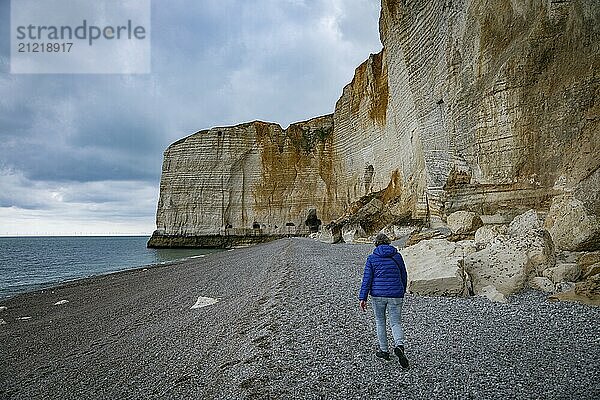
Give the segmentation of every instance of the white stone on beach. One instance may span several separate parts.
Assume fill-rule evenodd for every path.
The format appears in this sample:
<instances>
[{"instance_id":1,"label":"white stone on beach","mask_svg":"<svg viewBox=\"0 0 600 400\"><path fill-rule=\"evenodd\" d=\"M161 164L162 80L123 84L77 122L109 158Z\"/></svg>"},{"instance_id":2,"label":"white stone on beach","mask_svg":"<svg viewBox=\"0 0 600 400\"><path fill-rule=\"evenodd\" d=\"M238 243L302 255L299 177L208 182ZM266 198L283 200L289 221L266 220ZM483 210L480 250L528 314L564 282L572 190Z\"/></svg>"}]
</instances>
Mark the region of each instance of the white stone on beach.
<instances>
[{"instance_id":1,"label":"white stone on beach","mask_svg":"<svg viewBox=\"0 0 600 400\"><path fill-rule=\"evenodd\" d=\"M533 277L529 283L532 288L543 291L549 293L553 293L555 289L555 286L553 282L549 279L545 277Z\"/></svg>"},{"instance_id":2,"label":"white stone on beach","mask_svg":"<svg viewBox=\"0 0 600 400\"><path fill-rule=\"evenodd\" d=\"M337 242L341 237L341 228L336 231L335 231L331 228L323 227L320 232L318 236L318 240L324 243L332 244Z\"/></svg>"},{"instance_id":3,"label":"white stone on beach","mask_svg":"<svg viewBox=\"0 0 600 400\"><path fill-rule=\"evenodd\" d=\"M474 292L479 295L484 287L491 285L497 290L506 296L517 292L522 289L530 278L541 275L544 270L555 266L556 261L552 240L547 231L535 228L539 222L536 213L532 211L516 217L511 224L513 236L499 235L490 242L485 248L466 257L464 263L465 270L472 279Z\"/></svg>"},{"instance_id":4,"label":"white stone on beach","mask_svg":"<svg viewBox=\"0 0 600 400\"><path fill-rule=\"evenodd\" d=\"M581 269L578 264L574 263L562 263L554 267L543 270L543 276L551 280L555 283L564 282L576 282L581 274Z\"/></svg>"},{"instance_id":5,"label":"white stone on beach","mask_svg":"<svg viewBox=\"0 0 600 400\"><path fill-rule=\"evenodd\" d=\"M490 285L483 287L479 293L480 296L483 296L487 298L491 301L496 302L507 303L507 300L504 294L498 291L495 286L491 285Z\"/></svg>"},{"instance_id":6,"label":"white stone on beach","mask_svg":"<svg viewBox=\"0 0 600 400\"><path fill-rule=\"evenodd\" d=\"M356 239L366 238L367 234L359 223L354 224L350 224L342 227L342 237L345 243L355 243L359 240Z\"/></svg>"},{"instance_id":7,"label":"white stone on beach","mask_svg":"<svg viewBox=\"0 0 600 400\"><path fill-rule=\"evenodd\" d=\"M600 261L596 263L591 265L587 267L583 276L582 280L586 280L591 277L595 275L600 273Z\"/></svg>"},{"instance_id":8,"label":"white stone on beach","mask_svg":"<svg viewBox=\"0 0 600 400\"><path fill-rule=\"evenodd\" d=\"M479 248L483 248L492 242L500 235L504 235L508 229L507 225L484 225L478 229L475 233L475 243Z\"/></svg>"},{"instance_id":9,"label":"white stone on beach","mask_svg":"<svg viewBox=\"0 0 600 400\"><path fill-rule=\"evenodd\" d=\"M69 301L67 300L61 300L53 304L56 306L61 305L63 305L69 303Z\"/></svg>"},{"instance_id":10,"label":"white stone on beach","mask_svg":"<svg viewBox=\"0 0 600 400\"><path fill-rule=\"evenodd\" d=\"M4 319L0 319L0 325L6 325L7 323Z\"/></svg>"},{"instance_id":11,"label":"white stone on beach","mask_svg":"<svg viewBox=\"0 0 600 400\"><path fill-rule=\"evenodd\" d=\"M566 292L570 291L574 289L576 285L576 283L572 282L560 282L555 285L555 292L558 293Z\"/></svg>"},{"instance_id":12,"label":"white stone on beach","mask_svg":"<svg viewBox=\"0 0 600 400\"><path fill-rule=\"evenodd\" d=\"M515 217L510 223L508 227L508 232L507 232L509 236L518 236L527 235L529 232L537 230L542 228L541 222L539 217L536 211L531 209L526 212Z\"/></svg>"},{"instance_id":13,"label":"white stone on beach","mask_svg":"<svg viewBox=\"0 0 600 400\"><path fill-rule=\"evenodd\" d=\"M32 318L31 316L25 316L17 318L19 320L28 320Z\"/></svg>"},{"instance_id":14,"label":"white stone on beach","mask_svg":"<svg viewBox=\"0 0 600 400\"><path fill-rule=\"evenodd\" d=\"M450 242L445 239L432 239L423 241L403 249L401 253L405 260L408 276L408 290L419 295L434 295L461 296L468 293L462 266L465 255L465 250L463 246L468 247L471 242Z\"/></svg>"},{"instance_id":15,"label":"white stone on beach","mask_svg":"<svg viewBox=\"0 0 600 400\"><path fill-rule=\"evenodd\" d=\"M472 212L466 211L457 211L447 216L447 226L451 229L453 233L461 234L465 234L469 233L474 232L483 225L483 223L478 215Z\"/></svg>"},{"instance_id":16,"label":"white stone on beach","mask_svg":"<svg viewBox=\"0 0 600 400\"><path fill-rule=\"evenodd\" d=\"M0 312L6 311L7 309L7 307L5 306L0 306Z\"/></svg>"},{"instance_id":17,"label":"white stone on beach","mask_svg":"<svg viewBox=\"0 0 600 400\"><path fill-rule=\"evenodd\" d=\"M578 251L587 250L595 250L600 236L600 222L595 214L589 212L585 204L580 200L570 195L554 197L551 206L545 219L544 225L548 229L557 249L564 250Z\"/></svg>"},{"instance_id":18,"label":"white stone on beach","mask_svg":"<svg viewBox=\"0 0 600 400\"><path fill-rule=\"evenodd\" d=\"M196 302L191 308L191 309L195 309L205 307L211 305L212 305L218 302L218 299L200 296Z\"/></svg>"}]
</instances>

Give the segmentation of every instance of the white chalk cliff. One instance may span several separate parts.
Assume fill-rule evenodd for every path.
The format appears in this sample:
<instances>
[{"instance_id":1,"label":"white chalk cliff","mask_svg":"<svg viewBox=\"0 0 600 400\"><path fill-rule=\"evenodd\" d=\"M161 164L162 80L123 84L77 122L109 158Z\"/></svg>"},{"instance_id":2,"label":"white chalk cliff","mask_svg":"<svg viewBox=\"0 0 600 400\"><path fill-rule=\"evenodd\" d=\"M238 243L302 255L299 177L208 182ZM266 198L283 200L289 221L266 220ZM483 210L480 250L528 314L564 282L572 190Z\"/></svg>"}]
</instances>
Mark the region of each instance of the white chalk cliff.
<instances>
[{"instance_id":1,"label":"white chalk cliff","mask_svg":"<svg viewBox=\"0 0 600 400\"><path fill-rule=\"evenodd\" d=\"M406 1L382 0L380 31L383 49L360 65L335 106L334 114L291 125L286 131L276 124L258 122L200 131L173 144L165 151L155 233L149 246L226 246L245 241L252 242L290 234L306 234L336 220L360 225L366 231L375 231L392 222L443 220L457 210L514 216L531 208L547 215L546 226L552 235L561 236L560 247L573 250L600 249L600 236L600 3L592 0L552 1ZM352 220L352 216L376 197L381 203L378 216L369 215L368 222ZM585 221L584 228L568 238L578 221Z\"/></svg>"}]
</instances>

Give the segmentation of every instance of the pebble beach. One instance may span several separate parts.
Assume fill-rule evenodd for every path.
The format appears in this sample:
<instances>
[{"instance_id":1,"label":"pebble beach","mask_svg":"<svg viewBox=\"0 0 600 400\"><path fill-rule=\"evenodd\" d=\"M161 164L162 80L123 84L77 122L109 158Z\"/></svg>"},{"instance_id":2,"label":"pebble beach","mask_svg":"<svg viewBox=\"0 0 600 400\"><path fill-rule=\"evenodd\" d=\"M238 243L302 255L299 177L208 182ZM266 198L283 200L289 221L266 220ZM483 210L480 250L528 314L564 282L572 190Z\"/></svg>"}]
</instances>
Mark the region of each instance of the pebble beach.
<instances>
[{"instance_id":1,"label":"pebble beach","mask_svg":"<svg viewBox=\"0 0 600 400\"><path fill-rule=\"evenodd\" d=\"M0 302L0 353L0 399L186 399L395 399L600 399L600 308L572 302L548 302L544 293L529 290L509 298L508 304L493 303L482 297L458 298L405 296L403 323L407 340L406 353L412 365L404 371L394 358L388 362L375 358L376 340L372 310L360 312L357 297L365 259L372 249L371 245L328 245L310 239L290 238L251 247L212 254L175 264L156 266L80 280L52 289L19 295Z\"/></svg>"}]
</instances>

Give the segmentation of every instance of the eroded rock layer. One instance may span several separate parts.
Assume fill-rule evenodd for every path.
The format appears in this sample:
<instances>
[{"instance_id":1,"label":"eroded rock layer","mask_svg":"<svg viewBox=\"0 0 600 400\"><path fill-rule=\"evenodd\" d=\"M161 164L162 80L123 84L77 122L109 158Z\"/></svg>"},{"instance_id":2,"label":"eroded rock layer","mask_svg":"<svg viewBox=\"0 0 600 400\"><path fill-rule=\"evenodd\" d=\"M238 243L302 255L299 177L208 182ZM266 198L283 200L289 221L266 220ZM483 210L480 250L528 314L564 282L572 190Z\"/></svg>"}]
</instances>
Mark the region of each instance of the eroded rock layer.
<instances>
[{"instance_id":1,"label":"eroded rock layer","mask_svg":"<svg viewBox=\"0 0 600 400\"><path fill-rule=\"evenodd\" d=\"M450 213L463 209L481 214L505 214L512 217L530 208L546 213L553 207L546 224L555 232L569 232L577 215L586 215L586 231L573 240L564 239L558 247L578 250L600 248L600 156L600 3L589 0L557 1L526 0L420 1L382 0L380 32L384 49L361 64L335 106L334 114L295 124L284 130L276 124L257 122L199 132L170 146L165 153L155 237L213 235L267 235L306 234L318 226L306 221L351 221L355 232L381 229L373 221L391 222L395 219L443 222ZM363 226L351 217L353 206L366 204L372 198L380 199L382 216ZM578 204L577 213L558 207L562 204Z\"/></svg>"}]
</instances>

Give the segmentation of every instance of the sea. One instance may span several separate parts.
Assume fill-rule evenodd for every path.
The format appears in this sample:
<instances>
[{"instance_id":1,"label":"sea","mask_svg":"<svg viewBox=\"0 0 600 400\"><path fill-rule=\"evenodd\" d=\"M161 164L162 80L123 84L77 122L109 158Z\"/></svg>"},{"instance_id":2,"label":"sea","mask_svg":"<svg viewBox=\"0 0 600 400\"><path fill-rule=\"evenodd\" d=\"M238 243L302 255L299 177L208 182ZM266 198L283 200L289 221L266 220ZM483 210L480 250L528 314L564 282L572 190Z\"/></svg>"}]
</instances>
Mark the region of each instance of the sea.
<instances>
[{"instance_id":1,"label":"sea","mask_svg":"<svg viewBox=\"0 0 600 400\"><path fill-rule=\"evenodd\" d=\"M47 288L66 282L82 278L111 273L150 265L163 264L196 257L223 250L213 249L150 249L146 247L149 236L66 236L62 237L48 236L46 237L0 237L0 299L5 299L21 293Z\"/></svg>"}]
</instances>

